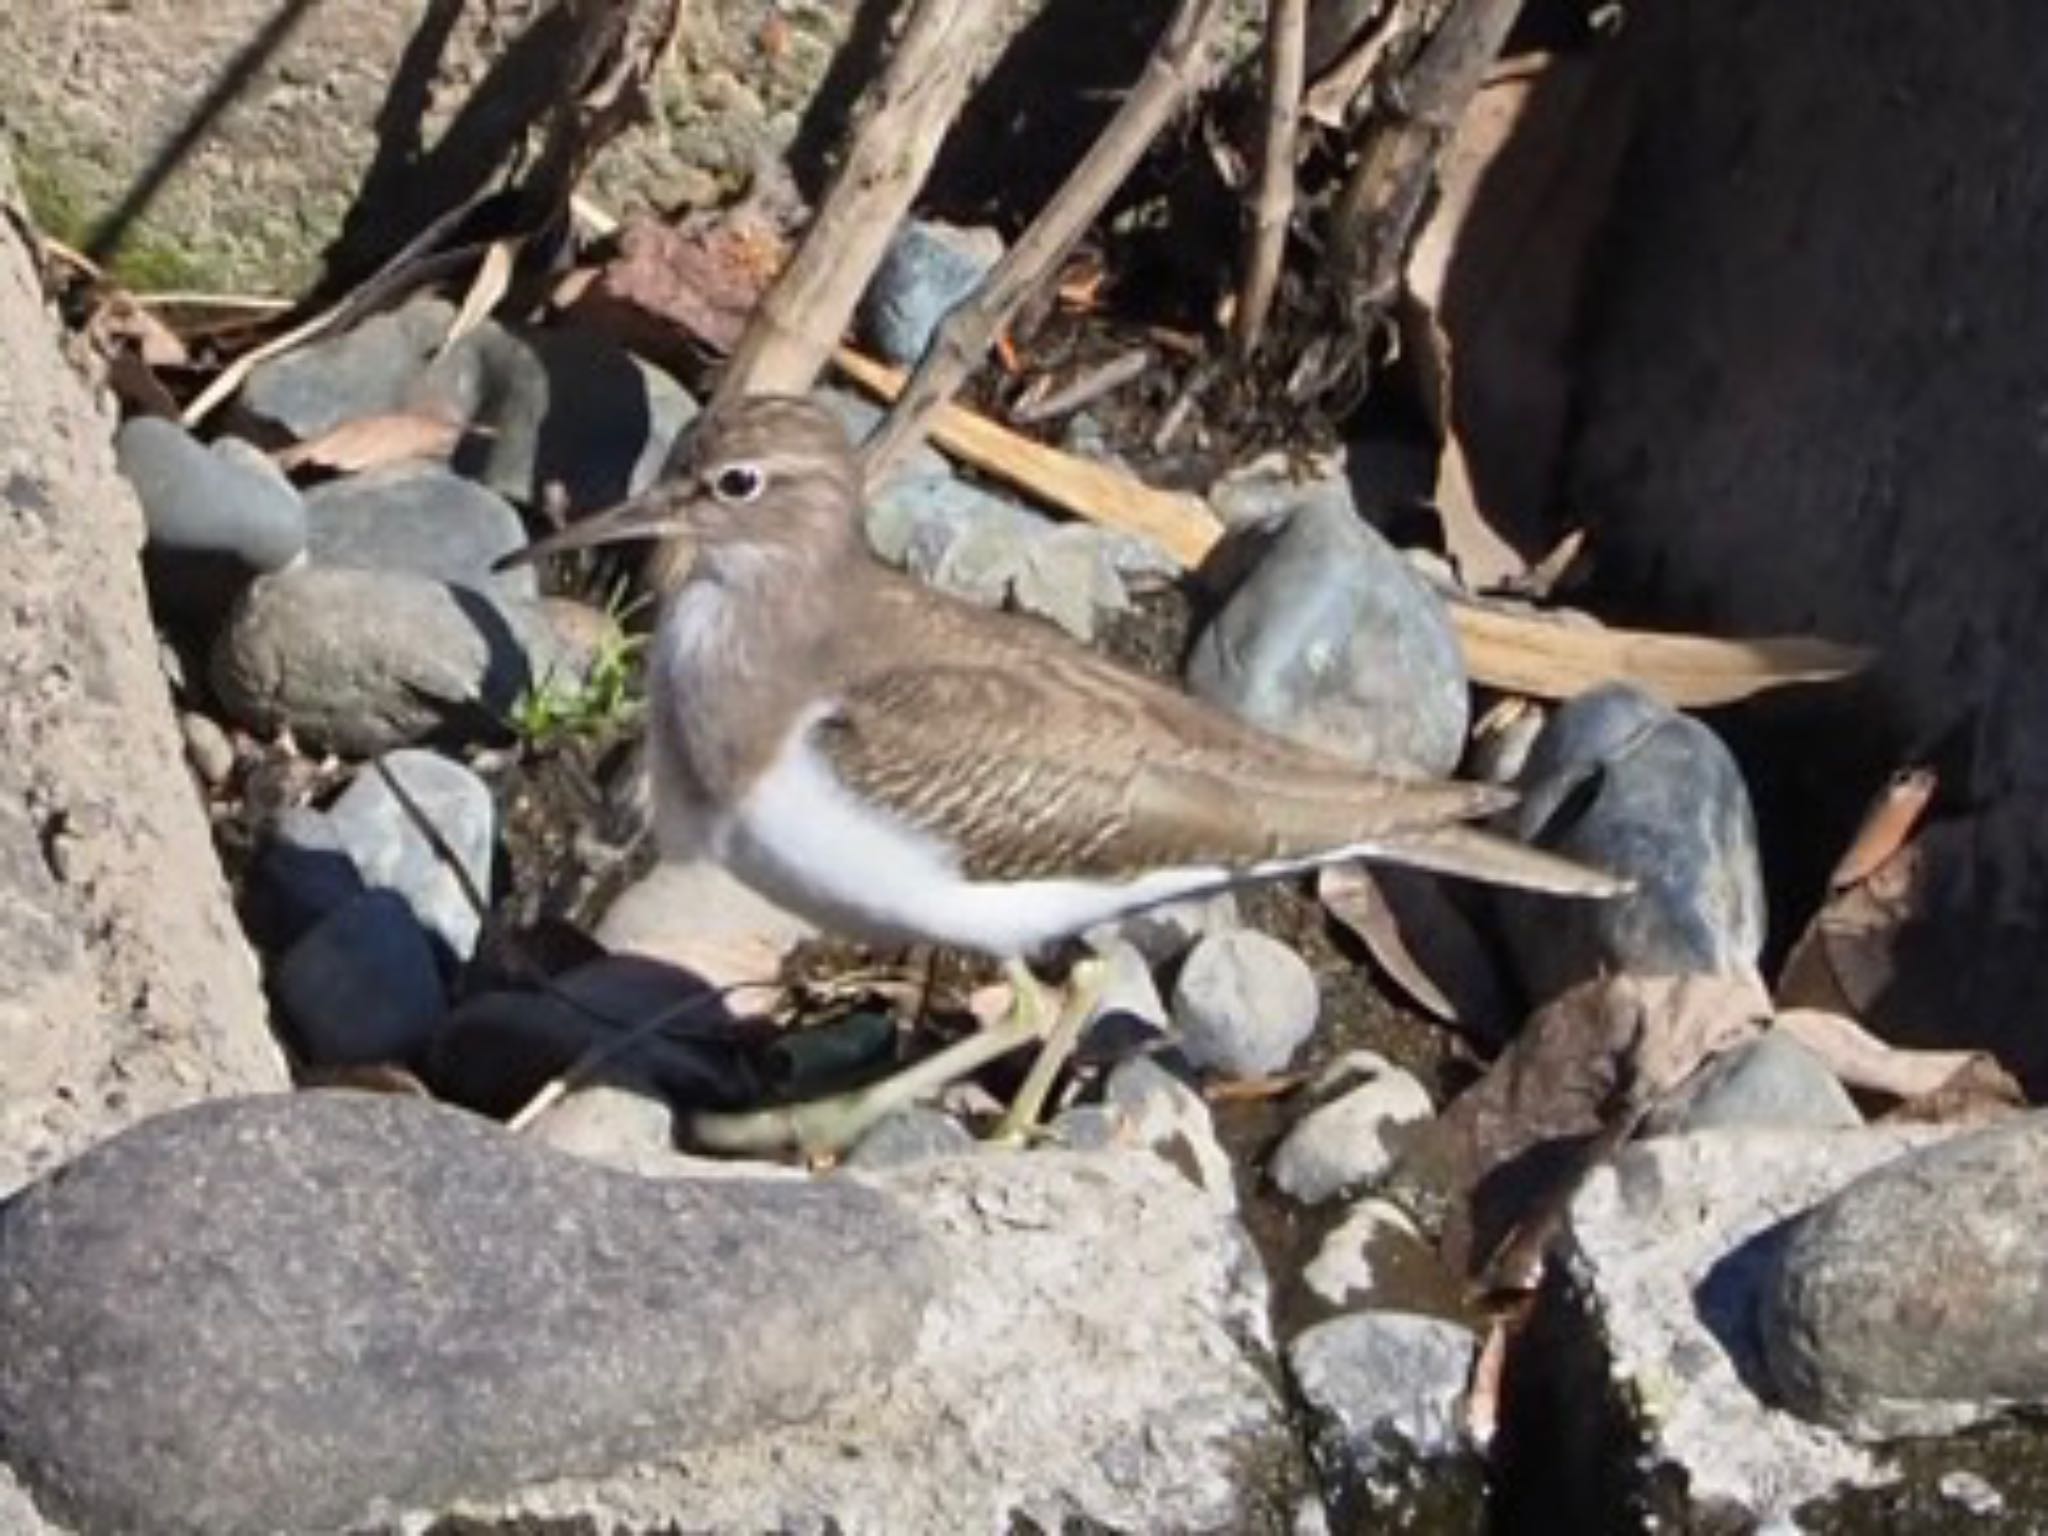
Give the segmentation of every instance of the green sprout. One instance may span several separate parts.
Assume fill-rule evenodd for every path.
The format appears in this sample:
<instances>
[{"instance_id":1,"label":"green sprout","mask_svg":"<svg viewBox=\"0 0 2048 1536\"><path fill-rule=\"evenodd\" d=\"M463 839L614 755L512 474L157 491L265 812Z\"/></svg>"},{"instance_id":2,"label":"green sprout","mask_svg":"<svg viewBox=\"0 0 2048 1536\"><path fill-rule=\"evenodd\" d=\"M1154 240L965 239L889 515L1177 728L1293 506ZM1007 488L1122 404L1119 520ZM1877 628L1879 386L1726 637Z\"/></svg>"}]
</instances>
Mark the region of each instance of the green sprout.
<instances>
[{"instance_id":1,"label":"green sprout","mask_svg":"<svg viewBox=\"0 0 2048 1536\"><path fill-rule=\"evenodd\" d=\"M516 735L531 747L549 747L571 740L601 738L614 734L636 722L645 703L640 691L640 663L648 637L628 632L623 625L628 611L613 603L605 609L612 622L582 677L564 676L553 667L518 696L511 708L508 721Z\"/></svg>"}]
</instances>

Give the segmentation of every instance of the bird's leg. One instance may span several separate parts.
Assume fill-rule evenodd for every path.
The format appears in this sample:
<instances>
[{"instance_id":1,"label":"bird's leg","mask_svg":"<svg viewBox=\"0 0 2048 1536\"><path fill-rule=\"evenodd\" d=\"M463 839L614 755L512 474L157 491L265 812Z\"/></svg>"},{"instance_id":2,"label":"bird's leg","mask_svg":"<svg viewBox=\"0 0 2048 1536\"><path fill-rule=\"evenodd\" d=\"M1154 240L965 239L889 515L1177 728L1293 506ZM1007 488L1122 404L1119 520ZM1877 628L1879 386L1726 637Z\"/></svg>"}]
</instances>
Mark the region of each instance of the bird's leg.
<instances>
[{"instance_id":1,"label":"bird's leg","mask_svg":"<svg viewBox=\"0 0 2048 1536\"><path fill-rule=\"evenodd\" d=\"M1106 982L1107 970L1102 961L1090 959L1077 962L1069 973L1065 998L1023 1083L991 1139L998 1141L1020 1141L1035 1129L1057 1076L1071 1055L1082 1030L1092 1014ZM1040 1009L1047 1007L1043 989L1021 962L1012 962L1005 967L1007 973L1012 965L1027 978L1035 997L1034 1006ZM1016 994L1021 1005L1026 993L1019 990Z\"/></svg>"}]
</instances>

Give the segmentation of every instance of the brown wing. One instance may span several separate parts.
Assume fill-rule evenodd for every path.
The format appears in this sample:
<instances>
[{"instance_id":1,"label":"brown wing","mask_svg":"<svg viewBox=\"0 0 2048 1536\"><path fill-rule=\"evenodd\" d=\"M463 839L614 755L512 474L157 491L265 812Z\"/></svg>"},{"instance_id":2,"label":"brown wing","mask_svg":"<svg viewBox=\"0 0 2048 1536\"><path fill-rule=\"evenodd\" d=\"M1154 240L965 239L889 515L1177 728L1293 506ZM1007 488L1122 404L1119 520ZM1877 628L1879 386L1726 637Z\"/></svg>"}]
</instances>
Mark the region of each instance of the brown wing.
<instances>
[{"instance_id":1,"label":"brown wing","mask_svg":"<svg viewBox=\"0 0 2048 1536\"><path fill-rule=\"evenodd\" d=\"M875 613L835 668L836 716L818 728L818 744L850 787L959 848L966 872L980 878L1121 877L1160 867L1211 864L1233 869L1267 860L1308 857L1378 836L1465 820L1497 809L1512 797L1489 786L1389 780L1254 730L1223 713L1034 626L943 603L919 590L916 626ZM874 596L884 603L914 601L881 587ZM924 654L905 654L907 633Z\"/></svg>"}]
</instances>

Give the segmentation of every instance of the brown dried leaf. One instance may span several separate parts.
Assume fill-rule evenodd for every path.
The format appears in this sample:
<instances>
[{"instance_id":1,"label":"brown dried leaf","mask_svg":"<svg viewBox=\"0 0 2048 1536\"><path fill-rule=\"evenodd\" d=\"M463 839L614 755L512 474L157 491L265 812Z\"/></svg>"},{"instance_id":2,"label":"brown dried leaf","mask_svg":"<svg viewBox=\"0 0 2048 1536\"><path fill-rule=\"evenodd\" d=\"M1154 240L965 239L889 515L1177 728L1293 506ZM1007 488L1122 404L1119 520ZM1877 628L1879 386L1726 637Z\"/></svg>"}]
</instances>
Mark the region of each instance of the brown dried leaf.
<instances>
[{"instance_id":1,"label":"brown dried leaf","mask_svg":"<svg viewBox=\"0 0 2048 1536\"><path fill-rule=\"evenodd\" d=\"M1439 1020L1459 1025L1487 1043L1504 1040L1516 1022L1497 972L1479 936L1436 879L1410 872L1354 864L1325 867L1317 877L1317 895L1331 917L1365 944L1372 957L1412 1001Z\"/></svg>"},{"instance_id":2,"label":"brown dried leaf","mask_svg":"<svg viewBox=\"0 0 2048 1536\"><path fill-rule=\"evenodd\" d=\"M1896 772L1874 799L1828 879L1831 893L1862 883L1899 852L1921 822L1939 783L1932 769L1908 768Z\"/></svg>"},{"instance_id":3,"label":"brown dried leaf","mask_svg":"<svg viewBox=\"0 0 2048 1536\"><path fill-rule=\"evenodd\" d=\"M1883 1042L1847 1016L1816 1009L1791 1008L1777 1015L1776 1026L1791 1034L1849 1087L1908 1100L1924 1100L1953 1088L1971 1088L1973 1092L2001 1097L2011 1104L2024 1103L2018 1087L1984 1052L1902 1049Z\"/></svg>"},{"instance_id":4,"label":"brown dried leaf","mask_svg":"<svg viewBox=\"0 0 2048 1536\"><path fill-rule=\"evenodd\" d=\"M1539 1256L1543 1238L1591 1163L1588 1153L1603 1155L1632 1131L1642 1112L1715 1056L1756 1036L1770 1017L1770 1002L1755 978L1720 976L1641 977L1622 975L1594 980L1565 993L1534 1015L1481 1081L1461 1095L1424 1133L1446 1177L1469 1193L1469 1208L1447 1236L1447 1257L1461 1266L1495 1260L1509 1244Z\"/></svg>"},{"instance_id":5,"label":"brown dried leaf","mask_svg":"<svg viewBox=\"0 0 2048 1536\"><path fill-rule=\"evenodd\" d=\"M1630 681L1676 708L1689 709L1732 703L1778 687L1840 680L1864 669L1873 658L1870 650L1806 635L1735 640L1568 624L1551 617L1458 601L1449 605L1471 677L1486 686L1541 699L1561 700L1608 681Z\"/></svg>"},{"instance_id":6,"label":"brown dried leaf","mask_svg":"<svg viewBox=\"0 0 2048 1536\"><path fill-rule=\"evenodd\" d=\"M1472 549L1467 578L1481 587L1522 569L1523 561L1502 552L1541 538L1553 495L1571 407L1575 332L1590 250L1603 222L1633 113L1634 77L1618 49L1519 58L1513 73L1494 73L1464 113L1442 163L1439 196L1416 241L1406 274L1409 294L1443 336L1442 460L1436 499L1446 521Z\"/></svg>"},{"instance_id":7,"label":"brown dried leaf","mask_svg":"<svg viewBox=\"0 0 2048 1536\"><path fill-rule=\"evenodd\" d=\"M517 258L524 244L524 236L512 236L494 240L486 250L461 304L436 355L443 356L463 338L472 332L494 311L509 289Z\"/></svg>"},{"instance_id":8,"label":"brown dried leaf","mask_svg":"<svg viewBox=\"0 0 2048 1536\"><path fill-rule=\"evenodd\" d=\"M273 453L273 461L286 472L310 465L348 474L408 459L446 460L462 437L465 428L441 417L417 413L395 413L356 418L308 440Z\"/></svg>"}]
</instances>

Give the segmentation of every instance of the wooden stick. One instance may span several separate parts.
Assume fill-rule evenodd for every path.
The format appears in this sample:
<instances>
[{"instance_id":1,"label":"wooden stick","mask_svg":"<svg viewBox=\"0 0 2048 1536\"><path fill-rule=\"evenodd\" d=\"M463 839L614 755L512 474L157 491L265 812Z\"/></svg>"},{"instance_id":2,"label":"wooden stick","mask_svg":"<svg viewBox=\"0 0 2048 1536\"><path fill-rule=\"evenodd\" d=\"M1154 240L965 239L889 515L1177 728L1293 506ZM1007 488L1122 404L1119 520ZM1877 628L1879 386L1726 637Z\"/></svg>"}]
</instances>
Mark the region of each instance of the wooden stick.
<instances>
[{"instance_id":1,"label":"wooden stick","mask_svg":"<svg viewBox=\"0 0 2048 1536\"><path fill-rule=\"evenodd\" d=\"M954 456L1023 490L1034 499L1097 523L1150 539L1187 567L1198 566L1222 534L1222 524L1203 500L1190 494L1159 490L1109 466L1050 448L962 407L945 403L934 408L927 421L934 441ZM834 354L835 365L850 378L885 401L900 399L905 388L904 373L843 347Z\"/></svg>"},{"instance_id":2,"label":"wooden stick","mask_svg":"<svg viewBox=\"0 0 2048 1536\"><path fill-rule=\"evenodd\" d=\"M1353 315L1361 318L1380 307L1396 292L1441 155L1504 41L1522 0L1459 0L1424 48L1403 83L1403 117L1374 129L1331 214L1330 267Z\"/></svg>"},{"instance_id":3,"label":"wooden stick","mask_svg":"<svg viewBox=\"0 0 2048 1536\"><path fill-rule=\"evenodd\" d=\"M917 0L844 160L799 247L763 298L722 375L715 403L754 393L800 393L810 388L825 366L898 226L926 177L969 89L1006 43L1018 7L975 0Z\"/></svg>"},{"instance_id":4,"label":"wooden stick","mask_svg":"<svg viewBox=\"0 0 2048 1536\"><path fill-rule=\"evenodd\" d=\"M1240 360L1248 360L1258 348L1277 288L1296 192L1295 163L1304 72L1307 0L1269 0L1265 49L1266 115L1263 128L1260 167L1252 215L1247 228L1242 284L1232 327L1232 343Z\"/></svg>"},{"instance_id":5,"label":"wooden stick","mask_svg":"<svg viewBox=\"0 0 2048 1536\"><path fill-rule=\"evenodd\" d=\"M863 467L871 482L923 436L932 414L951 398L1025 299L1049 278L1169 120L1211 75L1225 7L1222 0L1180 0L1137 84L1064 186L987 276L975 298L949 313L897 404L863 449Z\"/></svg>"}]
</instances>

